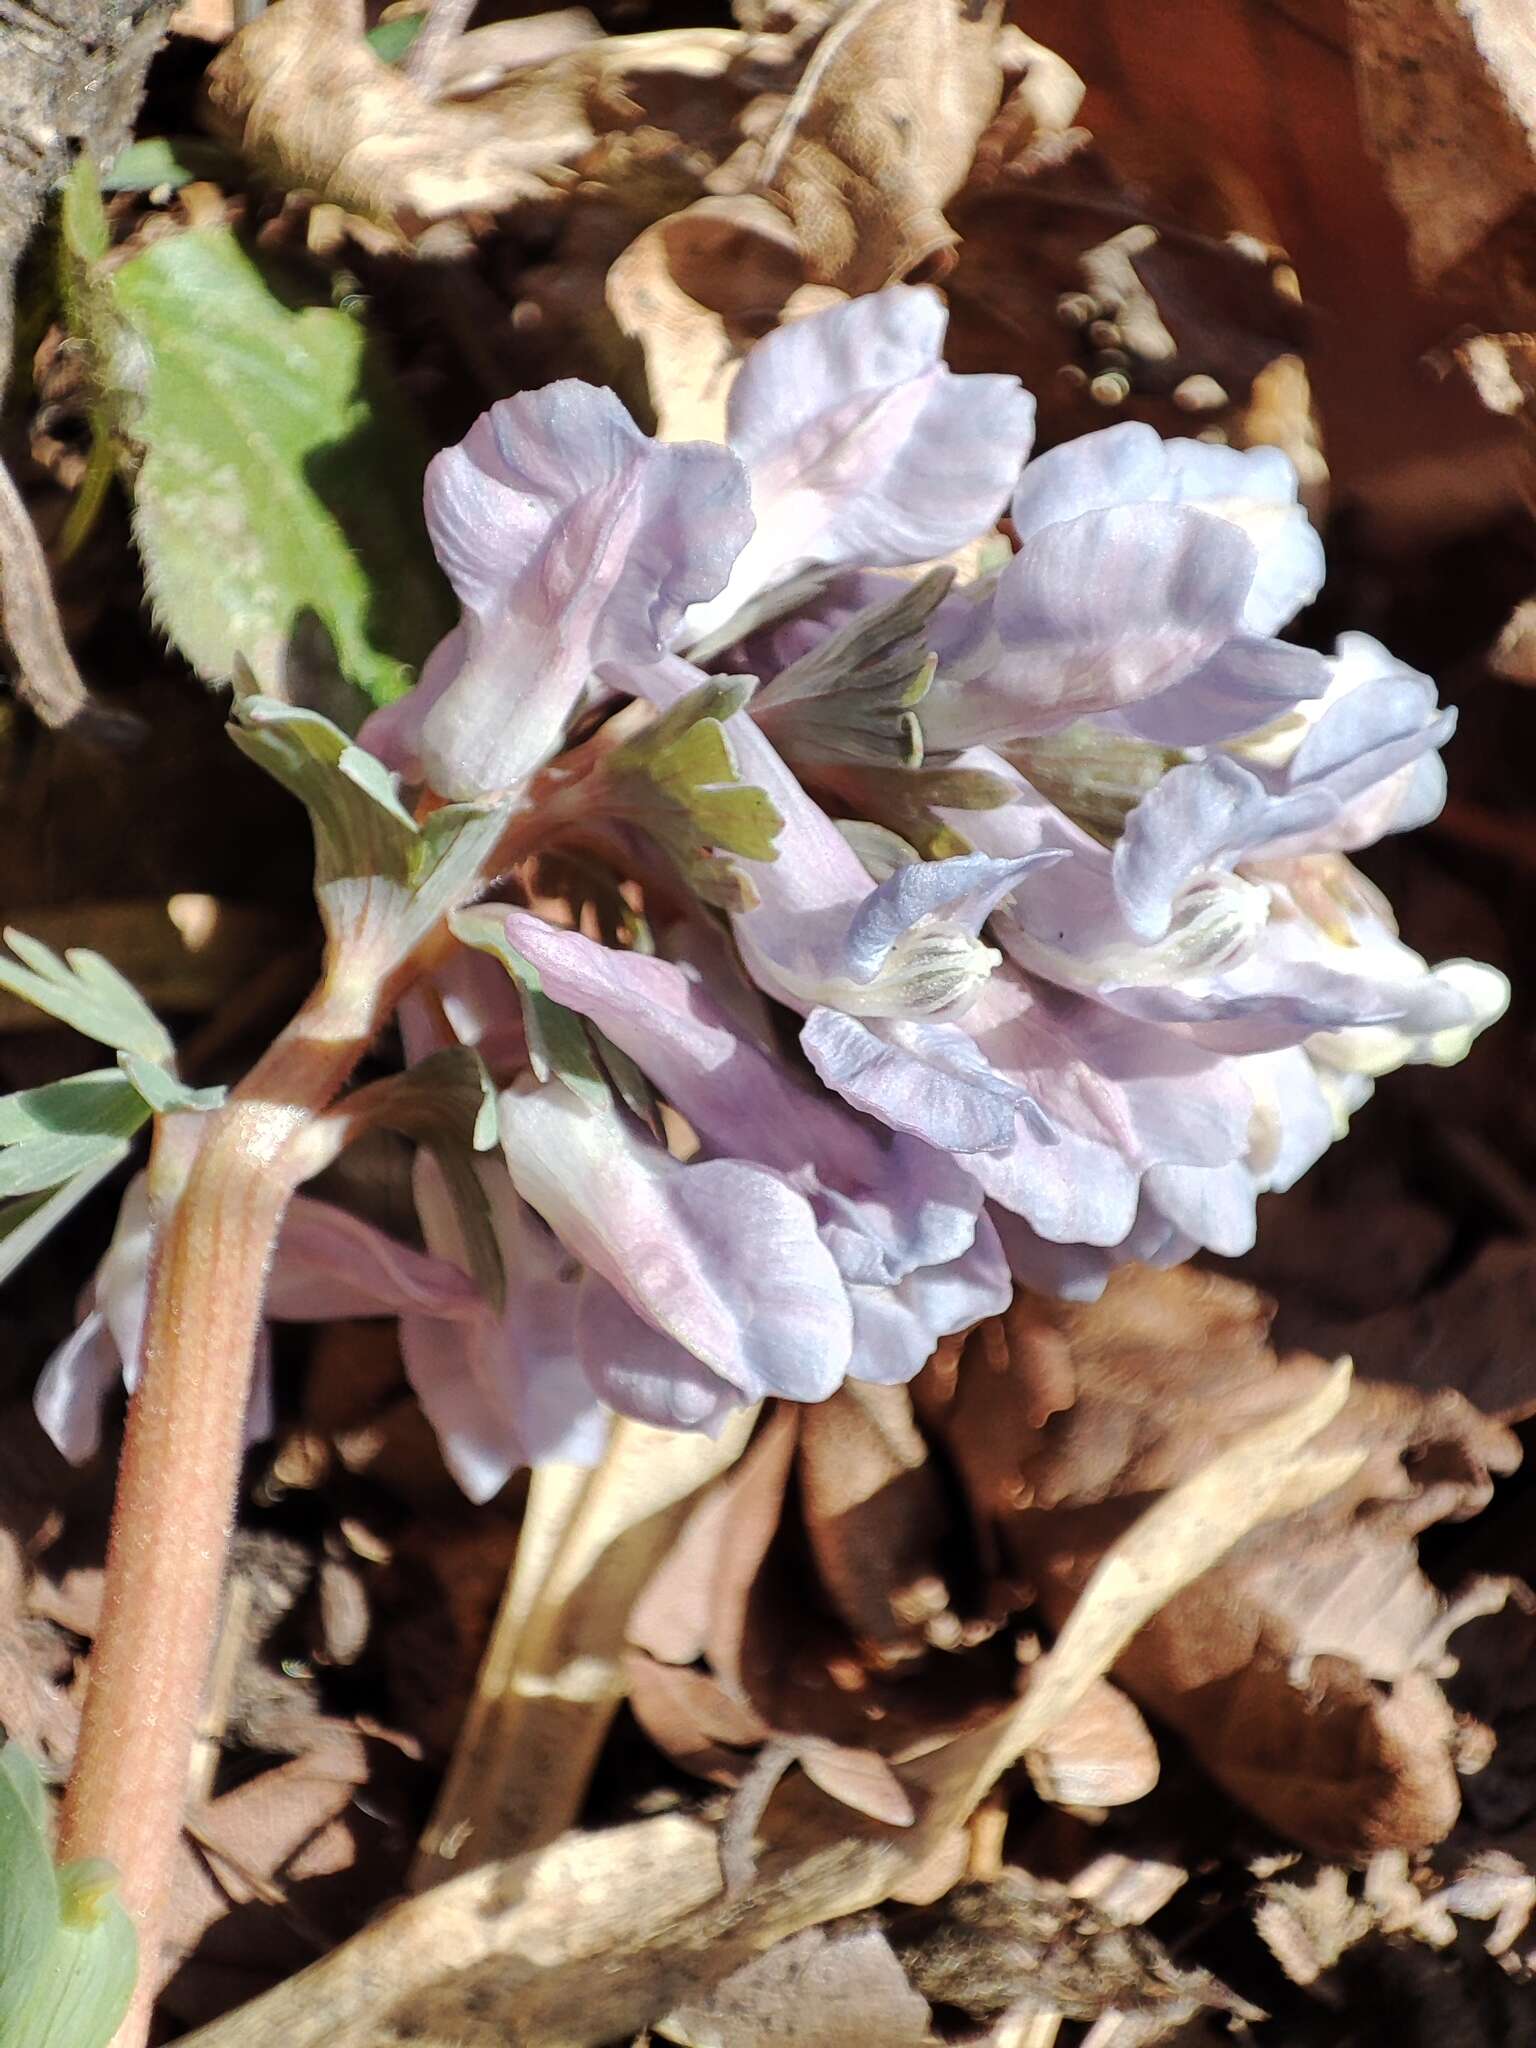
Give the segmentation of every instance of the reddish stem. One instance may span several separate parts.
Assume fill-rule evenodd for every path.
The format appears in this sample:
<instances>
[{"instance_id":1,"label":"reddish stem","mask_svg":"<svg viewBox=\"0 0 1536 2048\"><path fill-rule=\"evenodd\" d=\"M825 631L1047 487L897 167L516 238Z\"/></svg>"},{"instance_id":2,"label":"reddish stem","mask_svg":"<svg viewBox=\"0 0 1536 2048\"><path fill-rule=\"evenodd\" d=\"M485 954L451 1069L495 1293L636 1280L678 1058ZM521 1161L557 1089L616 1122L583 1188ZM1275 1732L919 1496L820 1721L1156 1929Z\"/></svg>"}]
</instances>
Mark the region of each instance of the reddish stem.
<instances>
[{"instance_id":1,"label":"reddish stem","mask_svg":"<svg viewBox=\"0 0 1536 2048\"><path fill-rule=\"evenodd\" d=\"M176 1854L197 1720L215 1624L244 1448L244 1421L268 1269L286 1203L308 1170L297 1141L310 1120L332 1100L373 1036L380 1007L372 994L350 1001L321 987L222 1108L209 1116L200 1146L161 1234L149 1288L140 1385L130 1405L115 1501L101 1623L94 1642L80 1740L61 1825L59 1857L102 1856L116 1865L140 1941L140 1983L114 2048L141 2048L147 2038L157 1976L158 1931Z\"/></svg>"}]
</instances>

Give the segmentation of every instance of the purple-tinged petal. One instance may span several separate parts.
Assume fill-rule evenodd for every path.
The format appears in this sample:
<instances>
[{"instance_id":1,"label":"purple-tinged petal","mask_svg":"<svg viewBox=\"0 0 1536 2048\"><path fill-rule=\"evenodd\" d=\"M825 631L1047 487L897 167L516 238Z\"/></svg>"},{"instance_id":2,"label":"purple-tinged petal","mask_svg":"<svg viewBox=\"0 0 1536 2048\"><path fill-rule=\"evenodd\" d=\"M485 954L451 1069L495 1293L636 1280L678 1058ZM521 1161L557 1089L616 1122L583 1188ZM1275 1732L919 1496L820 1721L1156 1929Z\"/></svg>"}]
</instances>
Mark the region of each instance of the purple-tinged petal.
<instances>
[{"instance_id":1,"label":"purple-tinged petal","mask_svg":"<svg viewBox=\"0 0 1536 2048\"><path fill-rule=\"evenodd\" d=\"M1088 513L1124 506L1181 505L1199 508L1236 526L1253 544L1254 566L1245 601L1243 624L1249 633L1273 635L1313 598L1321 585L1325 566L1321 543L1297 500L1297 475L1287 456L1270 447L1242 451L1192 440L1165 440L1144 423L1126 422L1064 444L1029 463L1013 499L1012 518L1021 539Z\"/></svg>"},{"instance_id":2,"label":"purple-tinged petal","mask_svg":"<svg viewBox=\"0 0 1536 2048\"><path fill-rule=\"evenodd\" d=\"M667 961L602 947L574 932L557 930L524 912L511 912L506 926L512 946L538 970L547 995L594 1022L685 1116L711 1152L749 1160L777 1171L809 1198L826 1242L846 1280L897 1281L915 1266L956 1258L972 1242L980 1192L956 1164L926 1146L881 1132L795 1080L775 1057L741 1038L693 975Z\"/></svg>"},{"instance_id":3,"label":"purple-tinged petal","mask_svg":"<svg viewBox=\"0 0 1536 2048\"><path fill-rule=\"evenodd\" d=\"M1112 723L1157 745L1176 748L1208 746L1255 731L1326 694L1330 675L1329 661L1315 651L1276 640L1243 635L1226 642L1207 662L1170 688L1126 706L1113 715Z\"/></svg>"},{"instance_id":4,"label":"purple-tinged petal","mask_svg":"<svg viewBox=\"0 0 1536 2048\"><path fill-rule=\"evenodd\" d=\"M1052 1139L1026 1089L991 1066L967 1031L956 1025L928 1020L881 1020L874 1026L826 1007L811 1011L799 1039L814 1070L831 1090L896 1131L908 1133L943 1151L965 1155L968 1170L975 1165L970 1156L1011 1146L1020 1116L1030 1119L1040 1144Z\"/></svg>"},{"instance_id":5,"label":"purple-tinged petal","mask_svg":"<svg viewBox=\"0 0 1536 2048\"><path fill-rule=\"evenodd\" d=\"M1134 809L1113 854L1115 890L1129 927L1142 938L1156 941L1170 929L1178 896L1192 877L1211 867L1228 867L1269 843L1326 826L1338 813L1339 801L1327 787L1307 786L1274 795L1256 775L1223 754L1171 769Z\"/></svg>"},{"instance_id":6,"label":"purple-tinged petal","mask_svg":"<svg viewBox=\"0 0 1536 2048\"><path fill-rule=\"evenodd\" d=\"M715 1436L748 1396L710 1370L689 1351L641 1316L600 1276L589 1272L582 1281L578 1330L580 1352L586 1379L599 1398L612 1410L658 1428L692 1430Z\"/></svg>"},{"instance_id":7,"label":"purple-tinged petal","mask_svg":"<svg viewBox=\"0 0 1536 2048\"><path fill-rule=\"evenodd\" d=\"M610 1282L635 1311L751 1400L771 1391L798 1399L825 1398L847 1370L852 1338L846 1290L808 1203L777 1174L730 1159L680 1164L628 1123L614 1107L581 1100L559 1084L505 1091L500 1100L502 1137L512 1182L582 1262Z\"/></svg>"},{"instance_id":8,"label":"purple-tinged petal","mask_svg":"<svg viewBox=\"0 0 1536 2048\"><path fill-rule=\"evenodd\" d=\"M299 1195L290 1204L280 1232L266 1304L267 1314L277 1320L312 1321L389 1316L418 1311L437 1316L464 1317L476 1314L480 1296L459 1266L412 1248L337 1206Z\"/></svg>"},{"instance_id":9,"label":"purple-tinged petal","mask_svg":"<svg viewBox=\"0 0 1536 2048\"><path fill-rule=\"evenodd\" d=\"M723 626L752 597L810 569L914 564L947 554L995 524L1019 475L1033 430L1034 402L1010 375L955 376L940 359L947 312L929 288L896 286L778 328L755 346L741 366L729 399L727 438L750 472L756 528L721 596L689 618L693 638Z\"/></svg>"},{"instance_id":10,"label":"purple-tinged petal","mask_svg":"<svg viewBox=\"0 0 1536 2048\"><path fill-rule=\"evenodd\" d=\"M988 1211L997 1229L1015 1279L1039 1294L1082 1303L1098 1301L1116 1267L1131 1262L1160 1267L1182 1263L1199 1248L1190 1240L1182 1237L1151 1205L1143 1203L1127 1236L1109 1247L1055 1242L1038 1235L1023 1218L995 1205Z\"/></svg>"},{"instance_id":11,"label":"purple-tinged petal","mask_svg":"<svg viewBox=\"0 0 1536 2048\"><path fill-rule=\"evenodd\" d=\"M922 919L941 919L961 936L976 939L986 918L1016 887L1030 869L1061 857L1051 851L1041 851L1003 860L979 853L936 861L918 861L897 869L861 903L850 921L846 946L846 969L855 982L871 983L888 964L895 949Z\"/></svg>"},{"instance_id":12,"label":"purple-tinged petal","mask_svg":"<svg viewBox=\"0 0 1536 2048\"><path fill-rule=\"evenodd\" d=\"M942 1338L964 1330L1007 1309L1014 1289L997 1232L984 1212L979 1221L975 1242L967 1252L946 1264L921 1268L893 1287L856 1286L850 1291L855 1330L853 1378L883 1384L906 1384L925 1365Z\"/></svg>"},{"instance_id":13,"label":"purple-tinged petal","mask_svg":"<svg viewBox=\"0 0 1536 2048\"><path fill-rule=\"evenodd\" d=\"M1437 755L1455 730L1456 712L1439 710L1434 682L1398 661L1369 635L1342 635L1325 696L1302 708L1302 717L1255 736L1238 751L1277 792L1309 788L1328 789L1340 808L1324 827L1291 835L1270 848L1270 859L1309 851L1347 851L1371 844L1387 833L1407 830L1436 816L1444 798L1445 776Z\"/></svg>"},{"instance_id":14,"label":"purple-tinged petal","mask_svg":"<svg viewBox=\"0 0 1536 2048\"><path fill-rule=\"evenodd\" d=\"M1239 530L1205 512L1167 504L1094 511L1028 535L993 587L987 633L959 666L944 663L922 704L921 722L930 749L949 749L1051 732L1086 715L1114 712L1168 689L1201 669L1242 629L1242 606L1254 567L1253 549Z\"/></svg>"},{"instance_id":15,"label":"purple-tinged petal","mask_svg":"<svg viewBox=\"0 0 1536 2048\"><path fill-rule=\"evenodd\" d=\"M379 718L379 745L446 797L468 798L517 786L555 751L598 663L613 657L638 662L657 659L689 605L717 594L751 528L746 477L729 451L701 444L665 445L643 436L612 392L570 380L496 403L457 446L441 452L428 468L426 518L440 560L463 606L462 665L445 681L446 653L419 690Z\"/></svg>"},{"instance_id":16,"label":"purple-tinged petal","mask_svg":"<svg viewBox=\"0 0 1536 2048\"><path fill-rule=\"evenodd\" d=\"M89 1311L74 1331L57 1346L46 1363L35 1390L32 1404L40 1425L63 1457L74 1465L83 1464L96 1454L101 1447L103 1408L122 1371L122 1357L100 1310Z\"/></svg>"},{"instance_id":17,"label":"purple-tinged petal","mask_svg":"<svg viewBox=\"0 0 1536 2048\"><path fill-rule=\"evenodd\" d=\"M581 1368L575 1329L580 1270L520 1200L499 1164L478 1163L508 1278L507 1298L499 1315L482 1303L468 1318L415 1313L401 1317L401 1346L407 1374L440 1443L445 1462L469 1498L481 1502L497 1494L513 1471L527 1463L595 1464L606 1440L607 1422ZM456 1212L435 1162L421 1153L415 1165L416 1200L428 1243L454 1259L466 1256Z\"/></svg>"}]
</instances>

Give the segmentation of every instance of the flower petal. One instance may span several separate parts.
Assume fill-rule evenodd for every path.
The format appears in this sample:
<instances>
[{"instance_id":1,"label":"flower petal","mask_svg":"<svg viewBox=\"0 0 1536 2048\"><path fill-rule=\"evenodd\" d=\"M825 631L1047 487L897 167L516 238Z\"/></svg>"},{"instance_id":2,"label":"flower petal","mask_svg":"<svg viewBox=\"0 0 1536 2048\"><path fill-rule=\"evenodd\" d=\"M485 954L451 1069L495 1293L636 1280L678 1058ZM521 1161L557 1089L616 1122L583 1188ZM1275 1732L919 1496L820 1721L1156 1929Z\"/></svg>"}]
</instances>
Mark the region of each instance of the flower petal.
<instances>
[{"instance_id":1,"label":"flower petal","mask_svg":"<svg viewBox=\"0 0 1536 2048\"><path fill-rule=\"evenodd\" d=\"M452 674L447 653L429 667L428 684L379 717L379 742L445 797L468 798L518 785L555 750L598 662L612 657L641 662L657 658L690 604L718 593L752 527L745 475L729 451L701 444L665 445L642 435L613 392L568 380L496 403L457 446L437 455L427 472L426 511L434 546L464 608L460 666ZM374 744L372 720L363 743Z\"/></svg>"},{"instance_id":2,"label":"flower petal","mask_svg":"<svg viewBox=\"0 0 1536 2048\"><path fill-rule=\"evenodd\" d=\"M508 1090L500 1098L502 1138L512 1182L582 1262L607 1280L636 1312L751 1400L771 1391L799 1399L820 1399L840 1384L851 1352L851 1317L841 1276L818 1234L811 1206L776 1174L734 1160L678 1163L623 1119L615 1107L579 1099L557 1084Z\"/></svg>"},{"instance_id":3,"label":"flower petal","mask_svg":"<svg viewBox=\"0 0 1536 2048\"><path fill-rule=\"evenodd\" d=\"M580 1353L588 1383L610 1409L658 1428L691 1430L715 1435L747 1397L736 1387L709 1370L692 1353L633 1310L617 1291L598 1275L589 1272L582 1282L579 1325Z\"/></svg>"},{"instance_id":4,"label":"flower petal","mask_svg":"<svg viewBox=\"0 0 1536 2048\"><path fill-rule=\"evenodd\" d=\"M830 1008L816 1008L803 1026L800 1041L813 1068L828 1087L893 1130L912 1134L938 1149L964 1155L968 1169L975 1165L970 1155L999 1150L1013 1144L1019 1117L1029 1118L1039 1143L1051 1143L1050 1129L1023 1086L993 1068L967 1031L956 1025L930 1020L880 1020L872 1026Z\"/></svg>"},{"instance_id":5,"label":"flower petal","mask_svg":"<svg viewBox=\"0 0 1536 2048\"><path fill-rule=\"evenodd\" d=\"M1063 444L1034 459L1026 468L1013 500L1012 519L1021 539L1091 512L1122 506L1165 504L1198 507L1236 526L1253 544L1254 568L1245 601L1243 624L1249 633L1273 635L1317 594L1325 568L1321 543L1298 500L1297 475L1288 458L1272 446L1242 451L1188 439L1165 440L1143 422L1125 422Z\"/></svg>"},{"instance_id":6,"label":"flower petal","mask_svg":"<svg viewBox=\"0 0 1536 2048\"><path fill-rule=\"evenodd\" d=\"M936 293L925 287L894 286L778 328L749 351L730 394L727 439L750 471L756 528L721 596L687 621L693 638L719 629L756 594L812 568L914 564L946 554L994 525L1018 477L1033 431L1034 402L1010 375L952 375L940 359L947 314Z\"/></svg>"},{"instance_id":7,"label":"flower petal","mask_svg":"<svg viewBox=\"0 0 1536 2048\"><path fill-rule=\"evenodd\" d=\"M845 1279L894 1282L918 1265L953 1259L972 1242L980 1192L955 1163L928 1147L878 1130L793 1078L776 1058L741 1037L691 974L665 960L602 947L574 932L558 930L523 912L508 915L508 935L514 947L538 969L546 994L594 1022L685 1116L710 1150L771 1167L807 1195Z\"/></svg>"},{"instance_id":8,"label":"flower petal","mask_svg":"<svg viewBox=\"0 0 1536 2048\"><path fill-rule=\"evenodd\" d=\"M940 673L923 702L922 725L929 747L950 749L1052 731L1080 717L1115 711L1166 690L1202 668L1242 630L1243 601L1254 570L1254 550L1239 529L1203 511L1156 503L1093 511L1029 534L993 586L986 629L964 655L940 656Z\"/></svg>"},{"instance_id":9,"label":"flower petal","mask_svg":"<svg viewBox=\"0 0 1536 2048\"><path fill-rule=\"evenodd\" d=\"M316 1321L396 1315L412 1311L462 1318L476 1314L480 1296L459 1266L406 1245L335 1205L297 1195L290 1204L279 1236L266 1305L267 1314L277 1320Z\"/></svg>"},{"instance_id":10,"label":"flower petal","mask_svg":"<svg viewBox=\"0 0 1536 2048\"><path fill-rule=\"evenodd\" d=\"M973 1246L956 1260L916 1271L896 1286L852 1288L855 1333L853 1378L883 1384L905 1384L926 1364L941 1339L1007 1309L1014 1290L998 1233L983 1213Z\"/></svg>"},{"instance_id":11,"label":"flower petal","mask_svg":"<svg viewBox=\"0 0 1536 2048\"><path fill-rule=\"evenodd\" d=\"M513 1471L524 1464L597 1462L606 1438L607 1422L580 1366L575 1330L580 1271L520 1200L499 1163L478 1162L509 1281L504 1308L496 1315L483 1303L467 1318L415 1313L401 1318L401 1346L407 1373L441 1446L445 1462L470 1499L483 1502L497 1494ZM419 1153L415 1168L417 1203L427 1241L445 1255L465 1256L456 1210L434 1161Z\"/></svg>"}]
</instances>

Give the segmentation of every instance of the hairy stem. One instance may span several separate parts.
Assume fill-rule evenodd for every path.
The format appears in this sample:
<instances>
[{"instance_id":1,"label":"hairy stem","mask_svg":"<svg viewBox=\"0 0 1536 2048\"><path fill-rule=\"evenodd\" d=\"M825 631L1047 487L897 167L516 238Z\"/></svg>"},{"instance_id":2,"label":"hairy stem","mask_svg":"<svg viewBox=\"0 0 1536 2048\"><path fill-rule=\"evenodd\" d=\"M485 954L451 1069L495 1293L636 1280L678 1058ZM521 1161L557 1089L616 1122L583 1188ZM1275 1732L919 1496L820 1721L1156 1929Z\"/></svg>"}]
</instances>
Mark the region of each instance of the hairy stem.
<instances>
[{"instance_id":1,"label":"hairy stem","mask_svg":"<svg viewBox=\"0 0 1536 2048\"><path fill-rule=\"evenodd\" d=\"M80 1741L61 1826L60 1857L103 1856L117 1866L140 1939L140 1977L134 2005L117 2038L117 2048L143 2048L157 1979L157 1935L178 1842L198 1713L215 1626L244 1445L244 1421L267 1274L286 1203L309 1169L298 1141L311 1119L331 1101L371 1039L380 1013L376 996L348 999L322 985L223 1108L209 1117L183 1185L170 1204L151 1276L139 1387L130 1405L114 1509L101 1625L94 1642Z\"/></svg>"}]
</instances>

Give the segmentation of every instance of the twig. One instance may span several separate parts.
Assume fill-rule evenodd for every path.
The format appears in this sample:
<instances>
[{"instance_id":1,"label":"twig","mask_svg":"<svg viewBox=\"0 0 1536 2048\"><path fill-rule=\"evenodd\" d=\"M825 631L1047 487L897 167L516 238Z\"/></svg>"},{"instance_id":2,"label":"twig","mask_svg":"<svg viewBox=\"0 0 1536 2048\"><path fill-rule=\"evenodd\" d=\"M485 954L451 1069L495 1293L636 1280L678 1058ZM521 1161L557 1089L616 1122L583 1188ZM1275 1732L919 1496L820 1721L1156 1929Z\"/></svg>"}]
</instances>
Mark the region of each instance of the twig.
<instances>
[{"instance_id":1,"label":"twig","mask_svg":"<svg viewBox=\"0 0 1536 2048\"><path fill-rule=\"evenodd\" d=\"M56 605L47 563L32 521L7 467L0 461L0 619L17 663L17 692L44 723L54 727L68 725L92 702L67 646Z\"/></svg>"}]
</instances>

